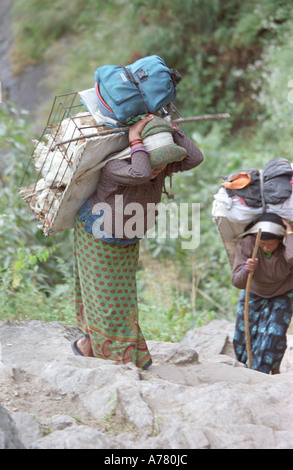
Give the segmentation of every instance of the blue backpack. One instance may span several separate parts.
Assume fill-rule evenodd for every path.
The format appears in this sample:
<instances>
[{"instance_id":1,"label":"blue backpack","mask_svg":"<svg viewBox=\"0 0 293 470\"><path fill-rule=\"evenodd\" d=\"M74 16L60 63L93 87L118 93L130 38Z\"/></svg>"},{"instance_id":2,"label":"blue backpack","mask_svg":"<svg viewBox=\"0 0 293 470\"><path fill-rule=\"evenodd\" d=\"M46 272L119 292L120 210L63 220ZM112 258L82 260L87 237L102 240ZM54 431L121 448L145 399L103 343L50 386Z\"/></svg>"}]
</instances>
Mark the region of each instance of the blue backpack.
<instances>
[{"instance_id":1,"label":"blue backpack","mask_svg":"<svg viewBox=\"0 0 293 470\"><path fill-rule=\"evenodd\" d=\"M176 94L175 87L171 74L173 69L169 69L164 62L159 56L153 55L138 60L132 64L127 66L109 65L102 66L97 69L95 73L96 87L99 103L103 109L107 108L114 114L118 121L124 124L131 122L131 118L140 115L148 113L154 113L175 99Z\"/></svg>"}]
</instances>

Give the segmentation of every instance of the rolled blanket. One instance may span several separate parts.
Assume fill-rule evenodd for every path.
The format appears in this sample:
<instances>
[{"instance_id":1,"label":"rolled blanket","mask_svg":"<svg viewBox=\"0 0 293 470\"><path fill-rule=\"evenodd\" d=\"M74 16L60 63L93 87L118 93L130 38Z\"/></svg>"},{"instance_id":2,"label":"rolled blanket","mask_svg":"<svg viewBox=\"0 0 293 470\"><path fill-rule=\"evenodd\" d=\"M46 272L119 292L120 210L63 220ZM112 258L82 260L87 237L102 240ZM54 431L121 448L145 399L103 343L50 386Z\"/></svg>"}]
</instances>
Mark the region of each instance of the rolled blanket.
<instances>
[{"instance_id":1,"label":"rolled blanket","mask_svg":"<svg viewBox=\"0 0 293 470\"><path fill-rule=\"evenodd\" d=\"M156 168L171 163L183 160L187 155L186 150L176 144L173 139L173 135L175 131L171 123L159 117L155 116L144 128L141 134L143 141L143 143L149 154L152 168Z\"/></svg>"}]
</instances>

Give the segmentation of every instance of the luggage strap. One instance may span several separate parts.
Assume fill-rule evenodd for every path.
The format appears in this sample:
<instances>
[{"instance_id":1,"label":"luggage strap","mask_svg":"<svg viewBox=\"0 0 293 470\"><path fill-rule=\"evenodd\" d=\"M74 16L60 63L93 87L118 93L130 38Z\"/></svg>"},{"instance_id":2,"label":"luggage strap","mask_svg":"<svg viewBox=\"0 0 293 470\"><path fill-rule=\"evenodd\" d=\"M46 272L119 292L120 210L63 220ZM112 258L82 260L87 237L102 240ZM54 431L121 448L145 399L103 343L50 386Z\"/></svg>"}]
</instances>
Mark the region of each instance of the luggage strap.
<instances>
[{"instance_id":1,"label":"luggage strap","mask_svg":"<svg viewBox=\"0 0 293 470\"><path fill-rule=\"evenodd\" d=\"M261 169L259 169L260 181L260 191L262 204L263 212L265 212L266 208L266 206L264 198L264 185L263 174L263 170Z\"/></svg>"},{"instance_id":2,"label":"luggage strap","mask_svg":"<svg viewBox=\"0 0 293 470\"><path fill-rule=\"evenodd\" d=\"M138 81L136 79L132 72L126 67L123 65L121 65L121 66L127 75L129 79L138 89L142 97L146 112L146 114L149 112L147 106L147 105L144 98L143 92Z\"/></svg>"}]
</instances>

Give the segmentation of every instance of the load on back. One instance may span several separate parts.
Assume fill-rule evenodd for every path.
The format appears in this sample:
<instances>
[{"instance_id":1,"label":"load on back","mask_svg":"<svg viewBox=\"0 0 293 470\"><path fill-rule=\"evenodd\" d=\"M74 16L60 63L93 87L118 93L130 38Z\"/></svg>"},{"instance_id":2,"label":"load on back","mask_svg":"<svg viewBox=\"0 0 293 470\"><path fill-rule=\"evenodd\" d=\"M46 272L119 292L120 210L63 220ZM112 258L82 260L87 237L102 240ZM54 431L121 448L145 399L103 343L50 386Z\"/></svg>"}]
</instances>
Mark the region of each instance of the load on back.
<instances>
[{"instance_id":1,"label":"load on back","mask_svg":"<svg viewBox=\"0 0 293 470\"><path fill-rule=\"evenodd\" d=\"M171 109L177 109L171 104L176 95L175 86L182 77L173 69L169 69L159 56L148 56L127 66L108 65L100 67L96 70L94 87L87 90L56 96L50 114L47 124L40 139L34 142L35 146L21 183L19 190L21 196L28 205L39 222L39 227L45 235L50 235L73 227L75 217L80 207L95 190L97 186L101 169L105 163L106 157L113 153L118 153L114 158L127 158L128 137L126 125L132 123L142 115L151 112L170 120Z\"/></svg>"},{"instance_id":2,"label":"load on back","mask_svg":"<svg viewBox=\"0 0 293 470\"><path fill-rule=\"evenodd\" d=\"M292 165L286 158L276 158L269 161L263 169L252 168L238 172L228 176L222 184L218 192L214 196L214 200L212 210L212 214L227 253L231 267L233 266L236 248L239 238L244 235L246 226L251 222L259 217L263 213L276 213L281 217L289 221L293 221L293 205L292 184L293 172Z\"/></svg>"}]
</instances>

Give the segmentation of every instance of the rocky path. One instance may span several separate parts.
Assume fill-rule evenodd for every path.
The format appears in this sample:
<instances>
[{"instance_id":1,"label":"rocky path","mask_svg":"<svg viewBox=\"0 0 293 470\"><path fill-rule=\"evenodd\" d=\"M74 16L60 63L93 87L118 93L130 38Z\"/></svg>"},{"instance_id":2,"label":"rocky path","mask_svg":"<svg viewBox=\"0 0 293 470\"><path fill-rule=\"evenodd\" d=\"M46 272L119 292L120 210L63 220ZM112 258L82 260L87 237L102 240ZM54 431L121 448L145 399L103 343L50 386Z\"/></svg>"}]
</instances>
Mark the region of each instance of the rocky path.
<instances>
[{"instance_id":1,"label":"rocky path","mask_svg":"<svg viewBox=\"0 0 293 470\"><path fill-rule=\"evenodd\" d=\"M148 371L142 372L131 364L121 366L109 361L73 356L70 343L77 333L76 329L59 324L32 321L17 324L0 322L1 359L0 371L0 448L21 447L36 449L68 448L129 449L279 449L293 448L293 411L292 400L293 384L292 337L289 335L289 346L282 365L282 375L272 376L249 370L235 361L231 347L232 323L215 321L205 327L189 332L181 343L148 342L154 362Z\"/></svg>"}]
</instances>

